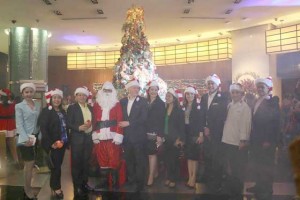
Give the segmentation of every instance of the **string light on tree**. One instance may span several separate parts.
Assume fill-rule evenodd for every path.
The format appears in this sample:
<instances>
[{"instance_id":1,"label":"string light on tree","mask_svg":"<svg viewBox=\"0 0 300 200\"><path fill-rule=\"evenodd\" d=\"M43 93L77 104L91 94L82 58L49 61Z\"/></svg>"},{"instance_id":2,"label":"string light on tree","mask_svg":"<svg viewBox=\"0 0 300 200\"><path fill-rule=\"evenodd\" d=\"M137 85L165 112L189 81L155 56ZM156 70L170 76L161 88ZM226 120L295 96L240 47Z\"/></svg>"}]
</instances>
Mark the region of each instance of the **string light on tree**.
<instances>
[{"instance_id":1,"label":"string light on tree","mask_svg":"<svg viewBox=\"0 0 300 200\"><path fill-rule=\"evenodd\" d=\"M115 87L119 90L123 89L126 84L133 79L138 79L141 86L141 93L145 95L146 89L146 85L149 81L156 80L159 84L160 89L159 94L160 96L164 96L167 90L167 86L165 82L160 78L159 78L157 73L155 72L156 68L152 58L152 54L148 40L145 34L144 13L143 8L134 6L128 10L126 20L123 25L122 30L124 34L121 41L122 45L120 52L120 57L114 68L114 80L113 80Z\"/></svg>"}]
</instances>

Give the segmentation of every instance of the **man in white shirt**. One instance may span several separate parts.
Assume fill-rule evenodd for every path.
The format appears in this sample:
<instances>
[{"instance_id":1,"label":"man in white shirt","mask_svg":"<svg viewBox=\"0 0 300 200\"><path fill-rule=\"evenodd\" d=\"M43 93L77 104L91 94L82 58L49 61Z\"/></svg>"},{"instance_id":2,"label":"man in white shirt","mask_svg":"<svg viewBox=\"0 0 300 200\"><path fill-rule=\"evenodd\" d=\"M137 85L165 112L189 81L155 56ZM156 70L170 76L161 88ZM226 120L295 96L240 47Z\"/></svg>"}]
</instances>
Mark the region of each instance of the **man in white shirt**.
<instances>
[{"instance_id":1,"label":"man in white shirt","mask_svg":"<svg viewBox=\"0 0 300 200\"><path fill-rule=\"evenodd\" d=\"M224 127L222 139L224 150L225 155L224 158L225 169L228 175L229 175L235 179L235 181L238 181L242 189L243 180L242 176L246 161L247 155L246 145L247 145L249 140L251 128L251 109L243 99L244 91L241 84L235 83L230 86L230 93L232 101L228 106L227 116Z\"/></svg>"},{"instance_id":2,"label":"man in white shirt","mask_svg":"<svg viewBox=\"0 0 300 200\"><path fill-rule=\"evenodd\" d=\"M143 189L144 185L146 162L147 157L146 155L145 148L147 140L146 133L146 127L147 113L148 107L147 100L139 95L140 87L138 80L131 80L125 87L128 92L128 96L120 100L123 112L123 121L119 122L119 126L123 128L124 132L123 146L124 150L124 154L126 162L127 172L127 189L135 190L139 191Z\"/></svg>"}]
</instances>

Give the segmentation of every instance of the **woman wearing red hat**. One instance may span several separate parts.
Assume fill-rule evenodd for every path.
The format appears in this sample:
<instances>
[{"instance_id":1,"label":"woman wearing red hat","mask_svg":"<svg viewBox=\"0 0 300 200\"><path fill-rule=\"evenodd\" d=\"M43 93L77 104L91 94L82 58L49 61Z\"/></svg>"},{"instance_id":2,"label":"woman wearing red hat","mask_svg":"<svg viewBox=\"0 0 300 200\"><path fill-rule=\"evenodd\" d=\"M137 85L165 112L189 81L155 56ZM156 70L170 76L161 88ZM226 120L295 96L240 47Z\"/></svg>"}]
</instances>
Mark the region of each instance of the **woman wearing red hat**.
<instances>
[{"instance_id":1,"label":"woman wearing red hat","mask_svg":"<svg viewBox=\"0 0 300 200\"><path fill-rule=\"evenodd\" d=\"M157 82L156 81L152 81L147 84L147 89L148 99L147 97L149 107L148 108L148 113L146 125L147 135L147 150L149 162L149 174L147 184L147 186L152 186L155 178L158 176L158 172L157 149L161 144L162 146L162 140L164 129L165 106L164 102L162 101L158 95L159 87Z\"/></svg>"},{"instance_id":2,"label":"woman wearing red hat","mask_svg":"<svg viewBox=\"0 0 300 200\"><path fill-rule=\"evenodd\" d=\"M40 129L42 134L42 138L41 143L43 148L49 156L48 161L48 166L51 170L50 181L50 186L53 192L52 196L56 199L64 199L63 191L61 189L61 167L63 160L66 146L68 141L66 123L66 113L62 107L63 91L56 89L45 93L46 99L48 106L43 109L40 116L39 121Z\"/></svg>"},{"instance_id":3,"label":"woman wearing red hat","mask_svg":"<svg viewBox=\"0 0 300 200\"><path fill-rule=\"evenodd\" d=\"M178 178L179 158L180 149L184 144L185 140L184 129L184 115L177 98L182 98L182 94L172 88L167 91L166 97L166 101L167 109L165 117L165 126L164 131L165 137L165 141L164 146L165 144L164 152L167 175L165 185L173 189L176 185L176 181Z\"/></svg>"},{"instance_id":4,"label":"woman wearing red hat","mask_svg":"<svg viewBox=\"0 0 300 200\"><path fill-rule=\"evenodd\" d=\"M15 103L12 99L12 94L10 90L8 89L3 89L1 90L0 91L0 130L5 132L6 134L6 141L15 164L18 164L18 157L16 149L16 142L15 137L16 133L15 114Z\"/></svg>"},{"instance_id":5,"label":"woman wearing red hat","mask_svg":"<svg viewBox=\"0 0 300 200\"><path fill-rule=\"evenodd\" d=\"M185 89L184 94L184 102L185 124L185 132L187 138L185 148L186 146L186 154L188 167L189 177L186 186L190 188L195 188L196 178L198 166L198 162L200 157L200 145L204 140L204 136L202 131L200 131L201 127L199 121L201 118L200 102L197 98L197 90L193 87L190 86Z\"/></svg>"},{"instance_id":6,"label":"woman wearing red hat","mask_svg":"<svg viewBox=\"0 0 300 200\"><path fill-rule=\"evenodd\" d=\"M24 160L24 185L25 199L36 199L34 190L31 186L31 182L33 174L33 170L35 159L35 150L36 136L39 131L37 124L38 118L40 111L40 105L33 100L33 97L35 93L36 89L35 85L32 83L23 83L20 87L20 91L24 100L20 103L16 104L15 108L17 133L19 134L18 139L18 147L20 151L22 159Z\"/></svg>"}]
</instances>

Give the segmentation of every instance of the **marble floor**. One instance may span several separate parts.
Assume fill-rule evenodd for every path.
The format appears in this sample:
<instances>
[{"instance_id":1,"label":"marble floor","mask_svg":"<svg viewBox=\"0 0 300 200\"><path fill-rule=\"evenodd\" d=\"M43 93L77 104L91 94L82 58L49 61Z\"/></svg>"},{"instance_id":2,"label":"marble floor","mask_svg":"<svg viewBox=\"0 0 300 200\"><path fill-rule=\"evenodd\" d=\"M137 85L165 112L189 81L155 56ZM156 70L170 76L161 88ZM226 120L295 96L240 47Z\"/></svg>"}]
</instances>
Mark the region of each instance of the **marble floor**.
<instances>
[{"instance_id":1,"label":"marble floor","mask_svg":"<svg viewBox=\"0 0 300 200\"><path fill-rule=\"evenodd\" d=\"M90 200L133 200L211 200L209 199L224 200L229 199L225 196L220 196L212 194L205 194L205 189L201 190L196 194L194 190L187 189L184 185L184 183L178 183L175 189L171 189L164 186L163 185L162 181L158 181L151 187L146 187L142 192L138 193L127 191L121 188L118 192L104 191L96 193L90 193L89 196ZM11 168L9 168L6 173L0 173L1 175L6 174L0 178L0 200L19 200L23 199L23 171ZM51 191L49 185L49 174L45 168L35 169L32 185L35 189L38 195L39 200L51 200ZM281 180L274 182L273 187L274 193L272 199L275 200L291 200L295 194L295 188L292 180L285 178L281 178ZM73 191L70 168L70 152L66 150L66 153L62 169L62 186L65 196L65 200L73 200ZM244 190L244 200L253 200L252 195L245 192ZM244 184L244 188L250 187L253 183L249 181ZM276 176L280 176L280 171L285 169L277 169ZM90 178L90 185L94 185L94 179ZM204 185L199 188L205 188Z\"/></svg>"}]
</instances>

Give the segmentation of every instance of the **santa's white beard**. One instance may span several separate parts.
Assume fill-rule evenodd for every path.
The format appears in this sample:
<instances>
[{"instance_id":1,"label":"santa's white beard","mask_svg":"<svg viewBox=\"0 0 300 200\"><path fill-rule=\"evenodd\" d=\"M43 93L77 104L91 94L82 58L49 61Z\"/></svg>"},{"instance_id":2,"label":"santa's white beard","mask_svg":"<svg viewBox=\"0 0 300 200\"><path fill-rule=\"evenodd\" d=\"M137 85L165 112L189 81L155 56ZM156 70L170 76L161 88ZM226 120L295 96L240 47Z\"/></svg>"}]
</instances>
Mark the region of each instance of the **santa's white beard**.
<instances>
[{"instance_id":1,"label":"santa's white beard","mask_svg":"<svg viewBox=\"0 0 300 200\"><path fill-rule=\"evenodd\" d=\"M99 91L98 91L97 95L96 100L101 107L103 109L107 109L109 110L115 106L118 101L117 96L115 91L112 91L112 93L106 93L101 90Z\"/></svg>"}]
</instances>

